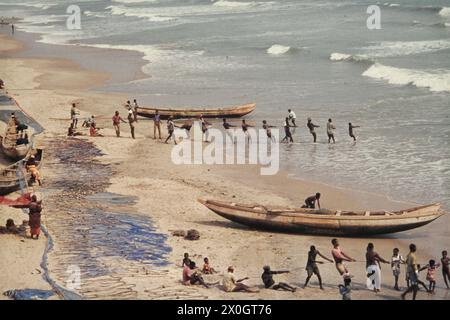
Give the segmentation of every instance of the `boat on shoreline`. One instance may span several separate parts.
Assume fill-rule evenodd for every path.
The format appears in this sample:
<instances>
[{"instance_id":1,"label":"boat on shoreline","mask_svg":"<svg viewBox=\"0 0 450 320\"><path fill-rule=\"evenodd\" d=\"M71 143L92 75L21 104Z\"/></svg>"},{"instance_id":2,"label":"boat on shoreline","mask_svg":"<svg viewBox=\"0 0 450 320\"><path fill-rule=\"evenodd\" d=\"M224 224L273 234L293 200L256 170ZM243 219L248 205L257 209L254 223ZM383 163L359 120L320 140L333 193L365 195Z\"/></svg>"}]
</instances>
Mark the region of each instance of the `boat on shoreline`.
<instances>
[{"instance_id":1,"label":"boat on shoreline","mask_svg":"<svg viewBox=\"0 0 450 320\"><path fill-rule=\"evenodd\" d=\"M223 108L210 109L206 108L202 109L192 109L188 108L184 109L160 108L146 107L136 107L137 115L148 118L154 118L156 111L158 111L160 115L161 119L167 119L171 117L175 119L196 118L202 116L205 118L237 118L242 117L250 113L255 110L257 104L247 104L238 106Z\"/></svg>"},{"instance_id":2,"label":"boat on shoreline","mask_svg":"<svg viewBox=\"0 0 450 320\"><path fill-rule=\"evenodd\" d=\"M27 155L30 150L32 145L30 140L27 144L23 144L17 145L17 139L21 136L16 133L8 132L8 129L7 129L4 137L0 137L1 139L1 144L3 152L7 157L13 160L17 160L17 161L22 159Z\"/></svg>"},{"instance_id":3,"label":"boat on shoreline","mask_svg":"<svg viewBox=\"0 0 450 320\"><path fill-rule=\"evenodd\" d=\"M445 214L439 203L421 206L398 211L345 211L321 209L287 208L271 208L260 205L249 205L226 202L199 199L198 201L217 214L231 221L257 229L304 234L343 236L361 236L386 234L404 231L420 227L430 223Z\"/></svg>"},{"instance_id":4,"label":"boat on shoreline","mask_svg":"<svg viewBox=\"0 0 450 320\"><path fill-rule=\"evenodd\" d=\"M0 170L0 195L6 195L15 191L20 190L21 186L21 181L25 178L26 182L29 183L32 181L32 177L31 173L26 170L26 164L29 158L33 155L35 156L36 167L39 169L41 168L43 159L43 149L30 150L25 158L5 168ZM18 170L22 170L22 174L18 173Z\"/></svg>"}]
</instances>

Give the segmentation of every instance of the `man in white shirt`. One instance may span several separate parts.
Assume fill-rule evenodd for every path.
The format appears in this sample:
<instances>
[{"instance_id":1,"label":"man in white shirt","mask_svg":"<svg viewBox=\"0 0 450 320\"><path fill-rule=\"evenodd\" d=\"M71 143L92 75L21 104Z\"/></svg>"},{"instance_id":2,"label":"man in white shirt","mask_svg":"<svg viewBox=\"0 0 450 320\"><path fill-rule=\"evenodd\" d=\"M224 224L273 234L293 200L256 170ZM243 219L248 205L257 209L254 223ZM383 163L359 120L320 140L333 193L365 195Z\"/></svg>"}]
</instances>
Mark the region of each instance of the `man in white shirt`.
<instances>
[{"instance_id":1,"label":"man in white shirt","mask_svg":"<svg viewBox=\"0 0 450 320\"><path fill-rule=\"evenodd\" d=\"M296 115L294 111L290 109L288 109L288 114L289 112L288 116L292 123L295 128L296 126L296 122L295 124L296 119Z\"/></svg>"},{"instance_id":2,"label":"man in white shirt","mask_svg":"<svg viewBox=\"0 0 450 320\"><path fill-rule=\"evenodd\" d=\"M328 119L327 127L328 143L331 143L331 139L335 144L334 131L336 128L334 124L332 122L332 118Z\"/></svg>"},{"instance_id":3,"label":"man in white shirt","mask_svg":"<svg viewBox=\"0 0 450 320\"><path fill-rule=\"evenodd\" d=\"M234 267L230 266L229 268L228 266L228 272L223 276L222 283L222 287L225 292L238 292L242 291L246 292L253 293L259 292L259 290L254 290L252 289L248 286L242 283L244 281L248 279L248 277L241 279L237 280L234 274Z\"/></svg>"}]
</instances>

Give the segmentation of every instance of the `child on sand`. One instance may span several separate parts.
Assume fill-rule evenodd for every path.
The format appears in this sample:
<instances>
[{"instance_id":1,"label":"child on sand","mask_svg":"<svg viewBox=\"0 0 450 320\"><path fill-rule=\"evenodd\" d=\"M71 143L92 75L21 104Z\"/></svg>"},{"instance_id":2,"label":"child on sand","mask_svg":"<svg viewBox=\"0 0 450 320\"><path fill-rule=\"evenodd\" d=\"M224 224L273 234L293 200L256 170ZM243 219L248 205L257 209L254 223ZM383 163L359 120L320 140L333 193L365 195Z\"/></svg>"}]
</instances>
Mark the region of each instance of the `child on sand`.
<instances>
[{"instance_id":1,"label":"child on sand","mask_svg":"<svg viewBox=\"0 0 450 320\"><path fill-rule=\"evenodd\" d=\"M429 281L429 287L428 292L434 294L435 287L436 283L435 277L436 269L440 267L440 266L439 262L437 265L435 262L435 260L429 260L429 264L428 264L419 270L423 270L427 269L427 273L426 280Z\"/></svg>"},{"instance_id":2,"label":"child on sand","mask_svg":"<svg viewBox=\"0 0 450 320\"><path fill-rule=\"evenodd\" d=\"M210 266L209 264L209 260L206 256L204 259L204 263L202 272L205 274L212 274L216 273L215 269Z\"/></svg>"},{"instance_id":3,"label":"child on sand","mask_svg":"<svg viewBox=\"0 0 450 320\"><path fill-rule=\"evenodd\" d=\"M394 289L398 291L400 290L398 286L398 281L401 271L400 266L401 264L405 264L405 260L403 258L399 253L399 249L394 247L393 251L393 255L391 259L391 264L393 275L395 280Z\"/></svg>"},{"instance_id":4,"label":"child on sand","mask_svg":"<svg viewBox=\"0 0 450 320\"><path fill-rule=\"evenodd\" d=\"M184 259L183 257L182 267L186 266L190 266L191 261L189 257L189 253L184 253Z\"/></svg>"},{"instance_id":5,"label":"child on sand","mask_svg":"<svg viewBox=\"0 0 450 320\"><path fill-rule=\"evenodd\" d=\"M445 250L443 251L442 252L442 256L441 260L442 268L442 273L447 289L450 289L448 282L450 279L449 260L450 260L448 256L447 255L447 251Z\"/></svg>"},{"instance_id":6,"label":"child on sand","mask_svg":"<svg viewBox=\"0 0 450 320\"><path fill-rule=\"evenodd\" d=\"M339 287L339 291L342 296L342 300L351 300L351 276L347 273L343 275L344 281L344 285L340 284Z\"/></svg>"},{"instance_id":7,"label":"child on sand","mask_svg":"<svg viewBox=\"0 0 450 320\"><path fill-rule=\"evenodd\" d=\"M287 291L295 292L296 288L293 287L288 284L281 282L280 281L277 285L273 279L273 274L278 274L289 273L289 271L271 271L270 266L264 266L263 269L264 271L261 277L265 287L267 289L271 288L275 290L279 290L279 289Z\"/></svg>"}]
</instances>

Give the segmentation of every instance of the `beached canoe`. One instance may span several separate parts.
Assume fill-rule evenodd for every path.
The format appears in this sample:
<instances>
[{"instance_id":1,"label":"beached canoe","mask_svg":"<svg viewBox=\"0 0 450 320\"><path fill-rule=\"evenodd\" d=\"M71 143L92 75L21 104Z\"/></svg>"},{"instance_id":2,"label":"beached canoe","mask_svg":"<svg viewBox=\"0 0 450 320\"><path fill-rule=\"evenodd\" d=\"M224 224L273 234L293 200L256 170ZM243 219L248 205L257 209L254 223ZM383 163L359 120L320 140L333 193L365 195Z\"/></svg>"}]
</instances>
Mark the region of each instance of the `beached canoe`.
<instances>
[{"instance_id":1,"label":"beached canoe","mask_svg":"<svg viewBox=\"0 0 450 320\"><path fill-rule=\"evenodd\" d=\"M270 208L259 205L246 205L209 200L198 200L216 214L234 222L258 229L307 234L353 236L361 236L394 233L416 228L428 224L446 213L441 210L441 204L432 204L394 212L380 211L373 212L369 211L363 212L306 209L300 208Z\"/></svg>"},{"instance_id":2,"label":"beached canoe","mask_svg":"<svg viewBox=\"0 0 450 320\"><path fill-rule=\"evenodd\" d=\"M7 129L4 137L0 139L2 140L1 144L3 152L7 157L13 160L19 160L24 158L27 154L31 148L32 144L31 145L31 141L27 144L25 144L17 145L18 134L14 133L9 133Z\"/></svg>"},{"instance_id":3,"label":"beached canoe","mask_svg":"<svg viewBox=\"0 0 450 320\"><path fill-rule=\"evenodd\" d=\"M244 105L226 108L206 109L181 109L161 108L157 108L137 107L136 110L138 115L143 117L152 118L155 116L155 113L158 109L161 119L168 119L171 115L174 119L195 118L199 118L202 114L204 118L235 118L242 117L250 113L255 110L257 104L248 104Z\"/></svg>"},{"instance_id":4,"label":"beached canoe","mask_svg":"<svg viewBox=\"0 0 450 320\"><path fill-rule=\"evenodd\" d=\"M25 158L5 168L0 170L0 195L6 195L10 193L21 189L21 179L25 178L28 184L32 179L31 173L26 170L26 163L31 156L34 155L38 170L42 167L43 155L43 149L37 149L35 150L30 150ZM22 170L22 174L18 173L18 170Z\"/></svg>"}]
</instances>

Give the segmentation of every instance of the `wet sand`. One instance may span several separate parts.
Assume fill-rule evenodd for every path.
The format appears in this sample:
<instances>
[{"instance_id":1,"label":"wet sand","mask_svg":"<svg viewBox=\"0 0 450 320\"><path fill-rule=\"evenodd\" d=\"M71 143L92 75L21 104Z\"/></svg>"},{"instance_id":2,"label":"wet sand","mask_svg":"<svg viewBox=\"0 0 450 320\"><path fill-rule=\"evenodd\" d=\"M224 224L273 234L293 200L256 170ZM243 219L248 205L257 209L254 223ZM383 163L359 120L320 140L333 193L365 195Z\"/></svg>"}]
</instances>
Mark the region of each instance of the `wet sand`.
<instances>
[{"instance_id":1,"label":"wet sand","mask_svg":"<svg viewBox=\"0 0 450 320\"><path fill-rule=\"evenodd\" d=\"M274 269L290 269L291 274L275 277L279 281L285 281L300 287L306 276L305 267L308 248L313 243L324 254L330 257L330 237L308 236L262 232L243 227L215 215L196 201L198 197L277 205L299 205L305 197L319 190L325 195L322 207L349 209L379 209L392 210L411 205L392 201L382 196L327 186L319 183L288 178L286 173L266 177L260 176L256 166L175 166L170 159L171 145L166 145L152 139L153 130L150 121L142 120L136 124L137 140L131 140L127 124L122 125L123 137L116 138L109 119L115 110L125 113L121 105L128 98L126 94L103 94L89 89L109 79L107 74L81 68L73 62L60 59L55 63L51 60L30 58L15 58L10 55L0 57L1 78L5 80L11 94L19 101L21 106L47 129L38 141L41 145L50 149L43 170L45 187L38 191L45 204L44 219L55 245L48 258L49 275L61 286L65 286L67 279L65 272L70 265L81 266L82 276L80 293L88 298L126 298L149 299L167 298L254 299L340 299L337 287L341 280L332 264L321 265L321 271L325 284L325 291L318 290L316 278L311 279L310 288L292 293L263 290L259 294L225 293L218 288L206 289L181 285L181 261L184 252L188 252L200 266L204 256L208 256L213 267L222 272L230 265L235 265L237 276L250 276L249 285L261 286L262 265L269 264ZM341 238L343 250L360 262L349 264L349 270L355 275L353 299L398 299L400 294L391 289L393 279L388 265L383 266L383 292L377 295L365 289L365 247L369 241L374 242L376 249L385 259L389 259L394 246L399 247L402 254L406 257L408 242L413 241L419 245L419 259L423 264L429 257L427 253L420 250L428 241L427 235L410 237L410 232L368 239ZM66 136L71 102L78 102L84 118L94 113L105 137L73 139L92 143L101 153L88 156L98 161L93 167L105 165L108 169L104 176L88 175L74 183L75 188L67 189L76 178L64 171L82 172L83 162L61 159L69 148ZM160 265L140 259L129 258L130 253L118 251L111 253L117 244L110 245L97 240L99 235L114 236L115 229L105 230L105 223L119 227L139 222L165 238L160 245L172 248L161 257L165 263ZM20 239L12 237L3 253L31 266L37 262L16 254ZM6 275L3 289L23 288L21 284L10 280L21 276L19 270L1 268ZM197 229L201 235L200 241L189 241L171 235L172 230ZM448 298L448 290L442 290L443 282L438 280L438 291L435 297L421 292L418 299ZM25 239L35 254L42 252L44 240L35 241ZM98 198L98 194L114 194L117 199L134 199L124 204L110 203L111 197ZM152 244L142 243L131 235L125 240L147 249ZM85 208L101 209L98 214L84 213ZM9 209L5 212L2 207L1 218L14 214ZM94 194L99 203L96 207L90 197ZM41 278L38 285L46 286ZM76 255L69 254L74 248ZM213 282L217 276L207 280Z\"/></svg>"}]
</instances>

